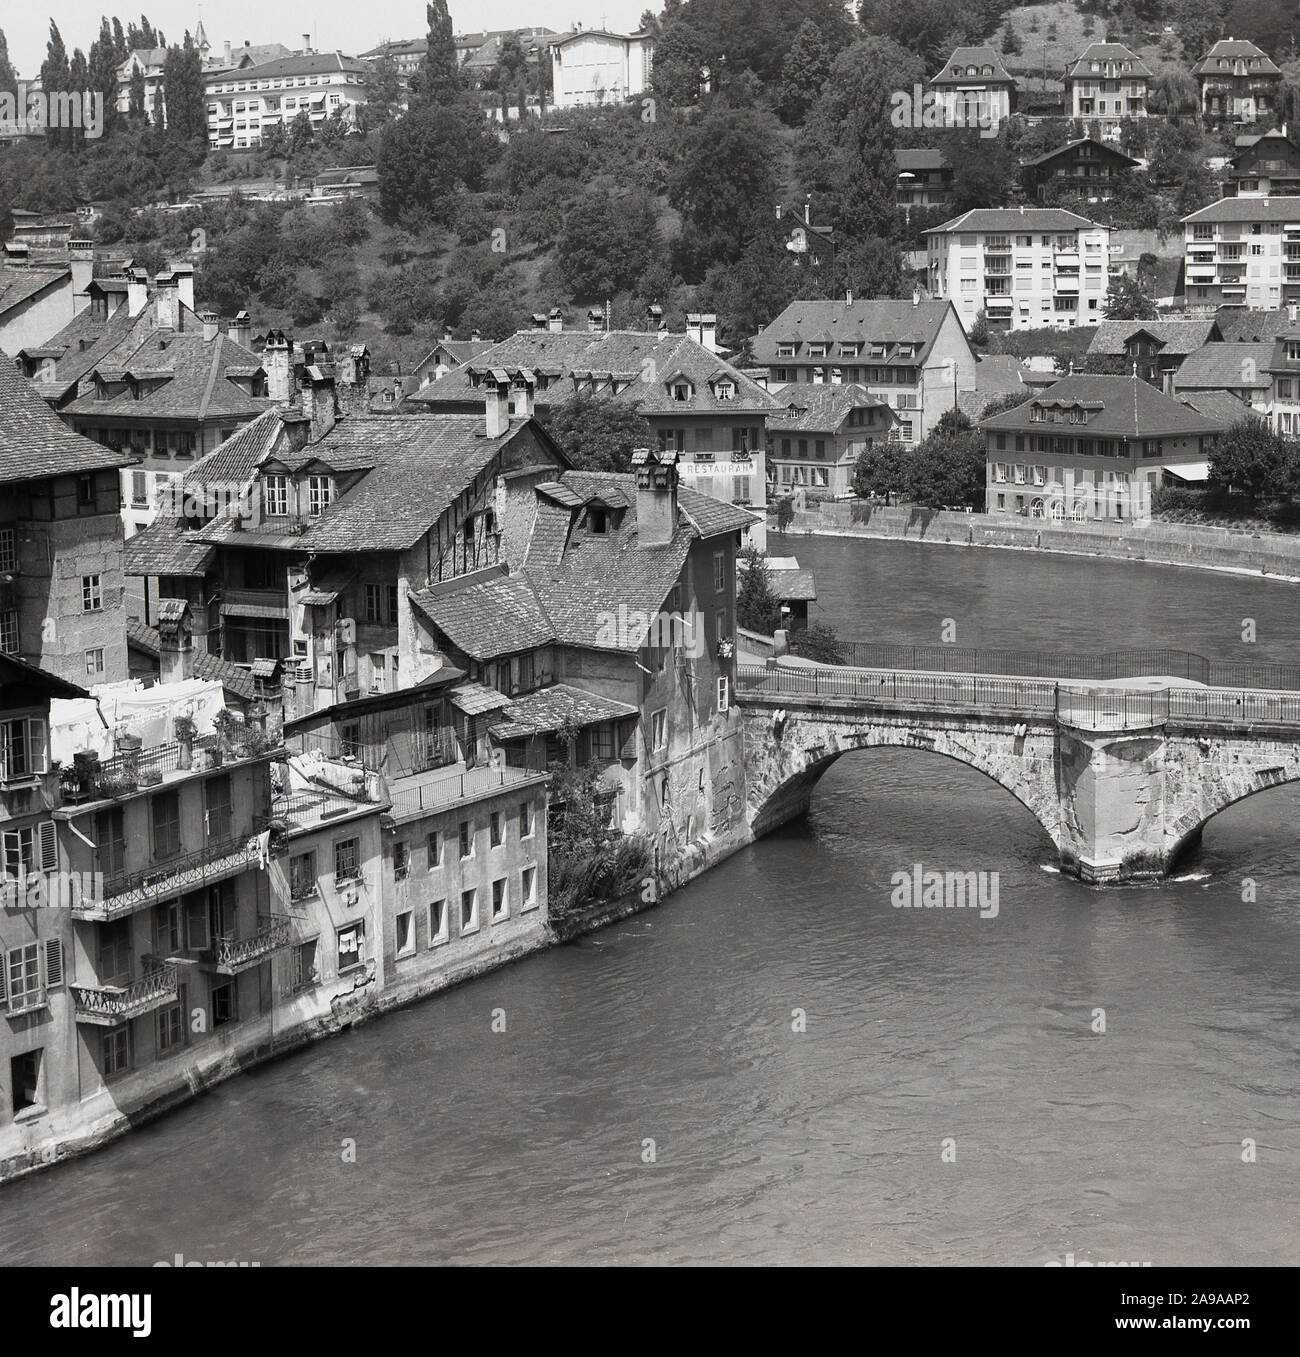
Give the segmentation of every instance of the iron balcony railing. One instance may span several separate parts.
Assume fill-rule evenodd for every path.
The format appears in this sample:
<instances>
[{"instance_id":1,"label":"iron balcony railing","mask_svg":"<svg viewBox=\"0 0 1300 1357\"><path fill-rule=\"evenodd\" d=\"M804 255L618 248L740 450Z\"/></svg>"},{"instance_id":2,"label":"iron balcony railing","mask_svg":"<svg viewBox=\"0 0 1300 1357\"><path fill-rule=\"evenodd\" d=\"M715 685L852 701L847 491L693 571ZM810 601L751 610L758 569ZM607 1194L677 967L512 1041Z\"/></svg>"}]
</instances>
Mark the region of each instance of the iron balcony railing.
<instances>
[{"instance_id":1,"label":"iron balcony railing","mask_svg":"<svg viewBox=\"0 0 1300 1357\"><path fill-rule=\"evenodd\" d=\"M225 936L217 938L211 951L211 964L217 972L233 975L261 962L291 943L291 920L281 916L259 916L257 932L248 937Z\"/></svg>"},{"instance_id":2,"label":"iron balcony railing","mask_svg":"<svg viewBox=\"0 0 1300 1357\"><path fill-rule=\"evenodd\" d=\"M175 965L162 965L145 973L140 979L123 986L70 986L73 995L75 1021L102 1026L118 1026L137 1016L178 1000L178 973Z\"/></svg>"},{"instance_id":3,"label":"iron balcony railing","mask_svg":"<svg viewBox=\"0 0 1300 1357\"><path fill-rule=\"evenodd\" d=\"M475 768L415 787L393 790L390 815L400 818L467 800L491 795L493 791L503 789L544 771L540 759L533 758L526 767L514 766Z\"/></svg>"},{"instance_id":4,"label":"iron balcony railing","mask_svg":"<svg viewBox=\"0 0 1300 1357\"><path fill-rule=\"evenodd\" d=\"M1300 725L1300 692L1214 688L1171 688L1151 690L1115 688L1073 688L1067 684L1041 679L825 667L741 665L737 670L737 697L813 696L901 707L952 711L1001 710L1026 716L1048 718L1089 729L1128 729L1181 721L1191 723Z\"/></svg>"},{"instance_id":5,"label":"iron balcony railing","mask_svg":"<svg viewBox=\"0 0 1300 1357\"><path fill-rule=\"evenodd\" d=\"M117 918L146 906L238 873L259 860L260 856L256 835L245 835L210 844L199 850L174 857L139 871L105 878L102 897L96 901L84 902L72 912L80 920L104 922Z\"/></svg>"}]
</instances>

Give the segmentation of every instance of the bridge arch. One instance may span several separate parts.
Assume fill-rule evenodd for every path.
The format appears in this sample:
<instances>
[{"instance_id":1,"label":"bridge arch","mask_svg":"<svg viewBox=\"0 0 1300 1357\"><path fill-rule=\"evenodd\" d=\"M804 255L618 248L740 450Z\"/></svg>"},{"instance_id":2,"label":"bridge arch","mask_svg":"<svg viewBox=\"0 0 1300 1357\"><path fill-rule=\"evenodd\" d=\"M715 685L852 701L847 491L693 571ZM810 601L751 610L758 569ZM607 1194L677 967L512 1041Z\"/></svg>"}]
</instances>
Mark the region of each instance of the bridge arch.
<instances>
[{"instance_id":1,"label":"bridge arch","mask_svg":"<svg viewBox=\"0 0 1300 1357\"><path fill-rule=\"evenodd\" d=\"M1050 723L992 719L979 722L928 719L922 724L892 715L807 711L772 703L746 711L747 819L756 837L807 811L815 784L844 753L892 747L934 754L975 769L1007 791L1031 813L1059 848L1060 816L1054 769L1055 731Z\"/></svg>"}]
</instances>

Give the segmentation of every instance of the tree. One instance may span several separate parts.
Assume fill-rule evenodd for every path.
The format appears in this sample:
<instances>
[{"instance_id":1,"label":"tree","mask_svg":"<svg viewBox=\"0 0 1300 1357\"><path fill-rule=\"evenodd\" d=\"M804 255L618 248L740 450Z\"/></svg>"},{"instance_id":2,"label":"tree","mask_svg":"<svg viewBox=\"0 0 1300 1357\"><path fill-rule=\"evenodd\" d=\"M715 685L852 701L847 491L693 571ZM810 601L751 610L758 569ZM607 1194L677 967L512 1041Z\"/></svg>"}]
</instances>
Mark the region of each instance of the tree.
<instances>
[{"instance_id":1,"label":"tree","mask_svg":"<svg viewBox=\"0 0 1300 1357\"><path fill-rule=\"evenodd\" d=\"M110 135L117 125L117 68L119 63L114 35L108 19L103 17L98 35L90 48L88 61L90 89L101 96L103 101L105 135ZM0 72L0 87L4 84Z\"/></svg>"},{"instance_id":2,"label":"tree","mask_svg":"<svg viewBox=\"0 0 1300 1357\"><path fill-rule=\"evenodd\" d=\"M861 498L882 496L889 500L901 495L907 483L907 474L905 464L905 444L890 440L870 442L859 455L854 471L853 484L854 493Z\"/></svg>"},{"instance_id":3,"label":"tree","mask_svg":"<svg viewBox=\"0 0 1300 1357\"><path fill-rule=\"evenodd\" d=\"M445 103L453 98L464 88L455 47L453 27L446 0L431 0L426 6L428 30L428 46L421 67L412 83L412 95L430 104Z\"/></svg>"},{"instance_id":4,"label":"tree","mask_svg":"<svg viewBox=\"0 0 1300 1357\"><path fill-rule=\"evenodd\" d=\"M200 56L188 31L182 46L169 48L163 66L163 96L166 130L170 141L191 147L200 161L206 153L208 130L204 79Z\"/></svg>"},{"instance_id":5,"label":"tree","mask_svg":"<svg viewBox=\"0 0 1300 1357\"><path fill-rule=\"evenodd\" d=\"M1217 440L1211 450L1209 476L1211 482L1221 487L1247 496L1252 500L1264 500L1290 496L1300 490L1300 459L1296 442L1275 433L1261 420L1248 417L1233 426Z\"/></svg>"},{"instance_id":6,"label":"tree","mask_svg":"<svg viewBox=\"0 0 1300 1357\"><path fill-rule=\"evenodd\" d=\"M978 33L972 9L966 0L928 0L922 5L913 0L875 0L870 18L864 15L863 24L869 32L888 38L922 58L927 69L937 68L951 53L956 45L986 35Z\"/></svg>"},{"instance_id":7,"label":"tree","mask_svg":"<svg viewBox=\"0 0 1300 1357\"><path fill-rule=\"evenodd\" d=\"M1104 301L1103 314L1107 320L1144 320L1155 319L1158 313L1153 301L1142 289L1136 278L1122 273L1111 282Z\"/></svg>"},{"instance_id":8,"label":"tree","mask_svg":"<svg viewBox=\"0 0 1300 1357\"><path fill-rule=\"evenodd\" d=\"M610 298L617 292L633 287L658 253L660 247L654 202L647 193L635 192L616 199L602 193L585 196L567 215L558 244L557 262L560 273L572 297Z\"/></svg>"},{"instance_id":9,"label":"tree","mask_svg":"<svg viewBox=\"0 0 1300 1357\"><path fill-rule=\"evenodd\" d=\"M414 105L405 116L390 123L381 133L376 165L379 183L379 212L388 223L402 222L416 228L434 222L449 222L455 210L457 188L479 189L494 145L491 132L476 106L461 100L452 106Z\"/></svg>"},{"instance_id":10,"label":"tree","mask_svg":"<svg viewBox=\"0 0 1300 1357\"><path fill-rule=\"evenodd\" d=\"M773 140L768 127L755 114L719 106L686 133L681 155L668 183L668 203L682 215L683 225L676 252L679 269L687 280L700 280L713 263L735 263L760 228L771 230L772 216L762 205L775 203L777 191L773 170Z\"/></svg>"},{"instance_id":11,"label":"tree","mask_svg":"<svg viewBox=\"0 0 1300 1357\"><path fill-rule=\"evenodd\" d=\"M742 549L739 562L743 567L738 573L736 600L736 626L770 637L781 624L781 604L771 588L770 572L766 555L753 546Z\"/></svg>"},{"instance_id":12,"label":"tree","mask_svg":"<svg viewBox=\"0 0 1300 1357\"><path fill-rule=\"evenodd\" d=\"M547 430L564 450L575 468L599 471L624 472L630 468L632 451L654 445L654 433L632 403L624 399L601 399L579 392L540 417Z\"/></svg>"},{"instance_id":13,"label":"tree","mask_svg":"<svg viewBox=\"0 0 1300 1357\"><path fill-rule=\"evenodd\" d=\"M41 87L46 97L71 90L70 65L66 48L56 23L51 19L46 59L41 66ZM69 146L72 138L62 129L57 130L52 128L47 133L46 139L48 144L56 146Z\"/></svg>"},{"instance_id":14,"label":"tree","mask_svg":"<svg viewBox=\"0 0 1300 1357\"><path fill-rule=\"evenodd\" d=\"M823 622L813 622L804 627L792 631L789 638L790 653L801 658L825 664L844 664L846 660L846 650L833 627Z\"/></svg>"},{"instance_id":15,"label":"tree","mask_svg":"<svg viewBox=\"0 0 1300 1357\"><path fill-rule=\"evenodd\" d=\"M1184 55L1191 61L1196 61L1207 51L1223 30L1217 0L1175 0L1172 15L1172 24L1182 40Z\"/></svg>"},{"instance_id":16,"label":"tree","mask_svg":"<svg viewBox=\"0 0 1300 1357\"><path fill-rule=\"evenodd\" d=\"M651 88L655 96L668 104L676 106L691 106L699 100L705 65L704 51L699 36L690 25L679 23L668 27L657 41L651 73Z\"/></svg>"},{"instance_id":17,"label":"tree","mask_svg":"<svg viewBox=\"0 0 1300 1357\"><path fill-rule=\"evenodd\" d=\"M984 436L962 412L949 412L939 421L934 430L907 456L907 498L926 507L969 506L978 511L983 510L986 476L986 450Z\"/></svg>"},{"instance_id":18,"label":"tree","mask_svg":"<svg viewBox=\"0 0 1300 1357\"><path fill-rule=\"evenodd\" d=\"M1012 22L1008 19L1005 26L1002 39L1002 50L1005 56L1019 55L1022 50L1022 45Z\"/></svg>"},{"instance_id":19,"label":"tree","mask_svg":"<svg viewBox=\"0 0 1300 1357\"><path fill-rule=\"evenodd\" d=\"M801 123L809 109L818 98L830 71L830 52L818 27L811 18L804 20L784 62L778 101L778 108L784 120L793 125Z\"/></svg>"},{"instance_id":20,"label":"tree","mask_svg":"<svg viewBox=\"0 0 1300 1357\"><path fill-rule=\"evenodd\" d=\"M361 111L365 128L381 128L394 118L400 109L402 97L402 87L397 64L389 51L385 49L378 58L369 64L365 78L366 92L366 102Z\"/></svg>"},{"instance_id":21,"label":"tree","mask_svg":"<svg viewBox=\"0 0 1300 1357\"><path fill-rule=\"evenodd\" d=\"M137 65L133 65L129 79L128 108L128 116L137 123L142 123L147 119L146 106L146 84L142 69Z\"/></svg>"},{"instance_id":22,"label":"tree","mask_svg":"<svg viewBox=\"0 0 1300 1357\"><path fill-rule=\"evenodd\" d=\"M0 29L0 90L15 91L17 84L17 76L9 56L6 37Z\"/></svg>"},{"instance_id":23,"label":"tree","mask_svg":"<svg viewBox=\"0 0 1300 1357\"><path fill-rule=\"evenodd\" d=\"M892 239L899 233L896 200L896 93L901 92L909 99L914 85L924 81L924 68L915 55L890 40L864 41L839 53L824 90L807 117L799 145L798 161L805 188L812 190L829 213L837 235L846 239L874 236Z\"/></svg>"}]
</instances>

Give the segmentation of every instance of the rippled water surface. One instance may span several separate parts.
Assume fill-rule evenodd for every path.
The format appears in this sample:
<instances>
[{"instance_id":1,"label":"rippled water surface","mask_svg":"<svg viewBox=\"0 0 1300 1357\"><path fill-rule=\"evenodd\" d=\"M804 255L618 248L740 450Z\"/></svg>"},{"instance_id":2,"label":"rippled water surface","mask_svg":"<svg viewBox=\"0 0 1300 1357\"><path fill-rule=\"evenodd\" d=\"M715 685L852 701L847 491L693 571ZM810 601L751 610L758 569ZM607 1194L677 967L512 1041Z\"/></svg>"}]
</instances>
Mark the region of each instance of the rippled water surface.
<instances>
[{"instance_id":1,"label":"rippled water surface","mask_svg":"<svg viewBox=\"0 0 1300 1357\"><path fill-rule=\"evenodd\" d=\"M97 1154L0 1190L0 1260L147 1263L166 1258L294 1263L521 1262L714 1262L1043 1263L1064 1257L1186 1263L1300 1262L1300 1058L1300 790L1279 787L1216 817L1182 878L1158 888L1093 891L1054 873L1051 845L1025 808L975 771L917 751L877 750L843 758L819 784L809 818L744 851L652 912L489 976L226 1084ZM1026 554L803 538L772 544L817 569L823 608L846 636L931 642L950 616L960 644L1089 649L1164 643L1227 659L1295 660L1300 653L1300 591L1260 579ZM912 865L999 872L999 916L892 909L890 876ZM1243 617L1255 617L1259 642L1247 653L1239 637ZM1244 1138L1257 1141L1257 1164L1240 1162ZM506 1008L507 1032L491 1032L493 1008ZM956 1142L956 1163L940 1162L946 1138Z\"/></svg>"}]
</instances>

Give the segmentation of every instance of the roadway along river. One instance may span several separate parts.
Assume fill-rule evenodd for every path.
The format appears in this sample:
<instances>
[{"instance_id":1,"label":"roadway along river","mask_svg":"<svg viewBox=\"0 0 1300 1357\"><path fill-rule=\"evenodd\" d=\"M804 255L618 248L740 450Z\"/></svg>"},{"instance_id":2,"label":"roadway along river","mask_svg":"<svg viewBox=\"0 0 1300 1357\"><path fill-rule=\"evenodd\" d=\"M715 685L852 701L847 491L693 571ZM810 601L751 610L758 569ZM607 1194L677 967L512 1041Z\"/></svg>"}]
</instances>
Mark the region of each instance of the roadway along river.
<instances>
[{"instance_id":1,"label":"roadway along river","mask_svg":"<svg viewBox=\"0 0 1300 1357\"><path fill-rule=\"evenodd\" d=\"M810 1261L1031 1264L1077 1259L1175 1264L1300 1262L1297 1084L1300 1050L1300 792L1283 787L1237 805L1211 823L1183 878L1162 887L1096 892L1052 873L1051 846L1025 809L972 769L897 749L849 756L821 781L809 819L747 850L655 910L237 1079L97 1154L0 1190L0 1261L144 1264L167 1258L289 1263ZM780 539L818 574L824 608L845 635L931 642L953 617L958 644L1103 649L1131 643L1179 645L1221 659L1295 660L1300 653L1300 592L1260 579L1068 558L863 541ZM1000 873L998 915L891 908L889 878L914 864ZM1258 643L1242 646L1242 617L1255 618ZM495 1007L507 1010L507 1032L490 1031ZM956 1163L940 1162L945 1138L956 1141ZM1244 1139L1256 1141L1256 1163L1242 1163Z\"/></svg>"}]
</instances>

